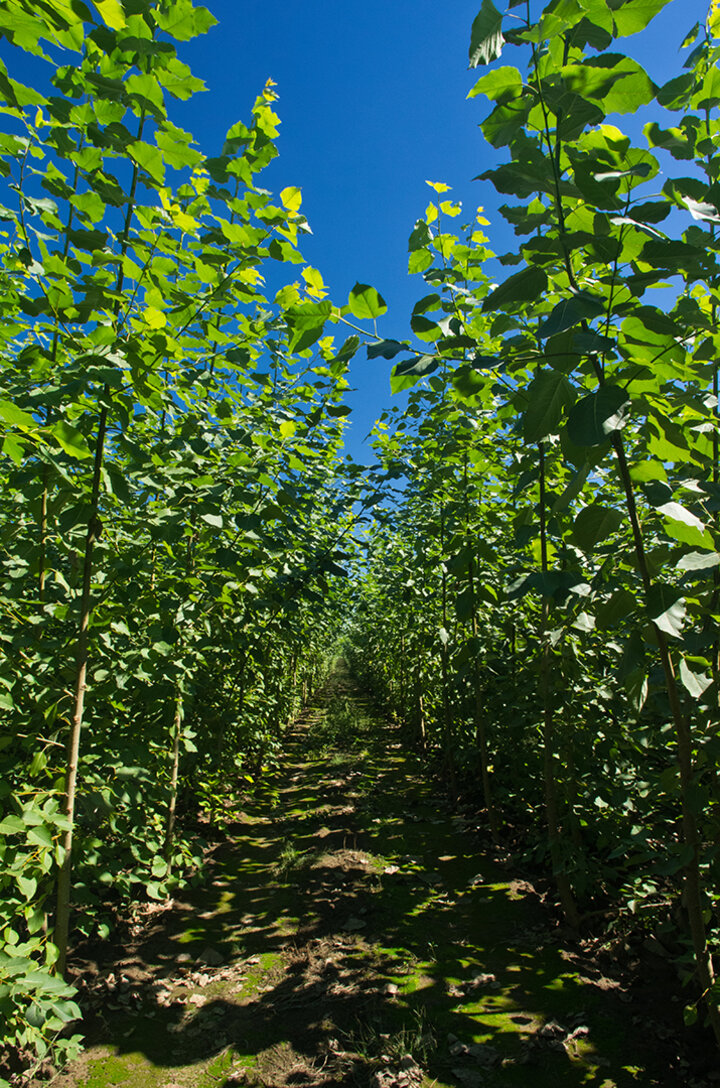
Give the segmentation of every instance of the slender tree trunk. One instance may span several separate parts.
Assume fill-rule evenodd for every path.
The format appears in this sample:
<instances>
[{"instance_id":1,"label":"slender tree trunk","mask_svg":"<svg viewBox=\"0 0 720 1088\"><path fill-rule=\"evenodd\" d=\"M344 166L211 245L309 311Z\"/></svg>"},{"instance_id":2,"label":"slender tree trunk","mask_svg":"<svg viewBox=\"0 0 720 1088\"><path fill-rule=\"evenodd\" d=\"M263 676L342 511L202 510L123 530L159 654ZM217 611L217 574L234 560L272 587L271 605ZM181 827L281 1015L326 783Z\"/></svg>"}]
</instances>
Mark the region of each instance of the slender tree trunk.
<instances>
[{"instance_id":1,"label":"slender tree trunk","mask_svg":"<svg viewBox=\"0 0 720 1088\"><path fill-rule=\"evenodd\" d=\"M422 688L422 676L419 666L416 671L414 684L416 728L416 734L421 752L425 752L426 748L426 726L424 704Z\"/></svg>"},{"instance_id":2,"label":"slender tree trunk","mask_svg":"<svg viewBox=\"0 0 720 1088\"><path fill-rule=\"evenodd\" d=\"M61 839L63 856L58 875L55 925L53 938L58 950L56 973L65 976L68 947L74 818L81 736L83 720L89 650L89 625L91 610L91 589L94 545L101 530L98 514L101 479L110 400L110 388L106 385L103 392L104 402L100 410L94 458L90 507L85 542L79 624L77 641L73 708L67 752L65 793L62 809L69 825ZM129 233L135 202L139 171L136 165L133 170L120 249L121 258L125 256L129 243ZM115 320L117 325L124 281L124 267L121 259L116 284ZM140 118L137 139L142 138L145 120L144 112Z\"/></svg>"},{"instance_id":3,"label":"slender tree trunk","mask_svg":"<svg viewBox=\"0 0 720 1088\"><path fill-rule=\"evenodd\" d=\"M553 871L564 916L569 925L576 929L579 925L579 915L563 856L560 822L559 816L555 727L550 684L551 654L548 638L549 618L549 602L547 596L543 596L540 634L541 648L540 677L543 714L543 757L545 804L549 847ZM547 573L548 567L546 509L545 451L541 442L538 447L539 458L541 564L543 573Z\"/></svg>"},{"instance_id":4,"label":"slender tree trunk","mask_svg":"<svg viewBox=\"0 0 720 1088\"><path fill-rule=\"evenodd\" d=\"M291 660L291 721L295 718L297 707L297 676L298 654L297 649L293 649Z\"/></svg>"},{"instance_id":5,"label":"slender tree trunk","mask_svg":"<svg viewBox=\"0 0 720 1088\"><path fill-rule=\"evenodd\" d=\"M474 721L476 741L480 755L483 800L487 814L491 836L494 842L498 842L500 838L499 820L493 797L491 773L489 764L485 708L479 663L475 660L473 668Z\"/></svg>"},{"instance_id":6,"label":"slender tree trunk","mask_svg":"<svg viewBox=\"0 0 720 1088\"><path fill-rule=\"evenodd\" d=\"M479 661L476 653L473 653L473 688L474 710L473 715L476 741L480 755L481 777L483 797L492 839L497 842L500 838L498 817L493 798L488 752L485 704L483 694L483 688ZM477 644L478 626L474 580L473 563L471 559L469 571L469 578L471 594L471 627L473 638Z\"/></svg>"},{"instance_id":7,"label":"slender tree trunk","mask_svg":"<svg viewBox=\"0 0 720 1088\"><path fill-rule=\"evenodd\" d=\"M40 511L40 523L39 542L40 546L38 582L39 598L40 602L44 602L47 570L47 528L50 469L48 464L44 463L42 469L42 487ZM68 210L64 233L65 237L62 253L62 260L66 261L69 253L70 243L70 231L73 225L75 209L72 203L68 202ZM56 365L59 345L59 327L54 328L51 350L51 354L53 369ZM80 175L80 167L76 162L72 185L73 193L77 194ZM80 135L77 144L77 151L80 152L84 143L84 134ZM52 416L51 408L46 408L46 425L50 424Z\"/></svg>"},{"instance_id":8,"label":"slender tree trunk","mask_svg":"<svg viewBox=\"0 0 720 1088\"><path fill-rule=\"evenodd\" d=\"M712 435L712 481L716 488L720 482L720 444L718 432L720 425L720 368L716 362L713 371L713 394L715 399L714 424ZM716 707L720 709L720 642L717 625L709 616L706 624L714 623L715 635L711 655L711 672L717 694ZM720 801L720 776L718 772L718 760L708 755L708 772L711 790L716 801ZM709 613L716 616L720 599L720 572L716 566L713 573L713 589ZM713 515L714 532L716 537L720 528L720 511L716 510ZM717 314L717 306L713 300L712 311L712 320L715 325ZM717 734L717 718L712 724Z\"/></svg>"},{"instance_id":9,"label":"slender tree trunk","mask_svg":"<svg viewBox=\"0 0 720 1088\"><path fill-rule=\"evenodd\" d=\"M448 647L449 633L447 629L448 622L447 597L447 575L444 562L445 542L445 512L444 501L440 503L440 545L442 561L441 587L442 621L445 637L440 649L443 726L443 759L451 793L455 796L456 790L455 757L453 743L453 722L449 688L449 674Z\"/></svg>"},{"instance_id":10,"label":"slender tree trunk","mask_svg":"<svg viewBox=\"0 0 720 1088\"><path fill-rule=\"evenodd\" d=\"M40 505L39 534L38 585L39 602L43 603L45 598L45 588L47 572L47 554L48 506L49 474L49 466L44 464L42 470L42 485Z\"/></svg>"},{"instance_id":11,"label":"slender tree trunk","mask_svg":"<svg viewBox=\"0 0 720 1088\"><path fill-rule=\"evenodd\" d=\"M170 794L167 813L164 846L164 855L169 871L174 841L178 788L182 726L184 707L182 691L178 690L176 697L172 733L171 765Z\"/></svg>"},{"instance_id":12,"label":"slender tree trunk","mask_svg":"<svg viewBox=\"0 0 720 1088\"><path fill-rule=\"evenodd\" d=\"M405 637L403 633L400 640L400 668L399 691L399 719L401 723L405 723L406 713L405 709L406 699L406 687L407 681L405 661Z\"/></svg>"},{"instance_id":13,"label":"slender tree trunk","mask_svg":"<svg viewBox=\"0 0 720 1088\"><path fill-rule=\"evenodd\" d=\"M484 804L493 841L499 841L499 828L497 814L493 800L488 754L486 720L480 666L477 648L479 630L477 612L477 602L473 542L470 529L468 458L466 452L464 459L465 544L468 554L468 585L470 594L471 622L471 631L474 644L473 653L473 720L476 742L480 755L481 777Z\"/></svg>"},{"instance_id":14,"label":"slender tree trunk","mask_svg":"<svg viewBox=\"0 0 720 1088\"><path fill-rule=\"evenodd\" d=\"M95 451L90 508L85 544L79 624L77 640L73 710L67 752L65 792L62 811L69 825L61 840L63 857L58 876L54 942L58 949L56 968L58 974L64 975L66 967L69 929L73 832L81 732L82 728L87 675L91 597L92 566L94 545L99 535L98 506L108 411L107 406L103 406L100 413Z\"/></svg>"},{"instance_id":15,"label":"slender tree trunk","mask_svg":"<svg viewBox=\"0 0 720 1088\"><path fill-rule=\"evenodd\" d=\"M720 454L718 430L720 423L720 380L718 364L716 362L713 373L713 393L716 405L715 412L715 426L712 433L712 481L716 488L720 482ZM713 678L717 689L720 678L720 640L716 637L713 648L712 661L712 670ZM720 573L716 566L713 576L713 590L711 610L714 614L717 610L718 600L720 596ZM716 510L712 516L716 535L720 527L720 512ZM716 306L713 302L713 323L715 323L716 311ZM720 688L717 695L720 702Z\"/></svg>"},{"instance_id":16,"label":"slender tree trunk","mask_svg":"<svg viewBox=\"0 0 720 1088\"><path fill-rule=\"evenodd\" d=\"M562 756L566 771L565 780L565 808L568 815L569 830L572 843L578 854L584 850L581 827L576 815L576 809L579 791L578 787L577 766L575 754L575 729L571 726L568 730L566 722L562 735L563 745Z\"/></svg>"}]
</instances>

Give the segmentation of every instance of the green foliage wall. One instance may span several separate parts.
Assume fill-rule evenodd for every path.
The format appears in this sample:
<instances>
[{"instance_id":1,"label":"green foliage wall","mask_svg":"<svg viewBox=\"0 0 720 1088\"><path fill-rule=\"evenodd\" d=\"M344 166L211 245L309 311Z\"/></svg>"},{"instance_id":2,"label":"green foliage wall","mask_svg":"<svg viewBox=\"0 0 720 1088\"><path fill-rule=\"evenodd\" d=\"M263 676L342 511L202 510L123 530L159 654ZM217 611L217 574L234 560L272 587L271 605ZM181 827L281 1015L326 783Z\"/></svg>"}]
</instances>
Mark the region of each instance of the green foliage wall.
<instances>
[{"instance_id":1,"label":"green foliage wall","mask_svg":"<svg viewBox=\"0 0 720 1088\"><path fill-rule=\"evenodd\" d=\"M407 409L380 420L375 443L387 480L406 479L370 539L370 571L358 611L354 659L381 687L413 740L434 751L453 790L476 778L494 837L534 816L543 817L547 855L566 920L581 926L584 912L612 902L671 933L680 914L698 985L686 1019L702 1008L719 1039L718 996L712 953L717 946L718 724L718 329L718 13L686 35L684 69L661 88L618 45L619 39L642 30L666 2L575 0L545 6L512 2L505 16L485 0L471 32L470 66L493 64L470 92L491 102L480 128L493 148L507 151L507 161L481 174L506 200L500 210L517 235L517 248L499 257L502 282L490 283L484 221L453 231L460 210L442 184L409 238L409 268L427 283L410 323L421 347L408 340L378 342L369 353L394 360L393 386L411 392ZM652 103L641 147L621 131L622 117Z\"/></svg>"},{"instance_id":2,"label":"green foliage wall","mask_svg":"<svg viewBox=\"0 0 720 1088\"><path fill-rule=\"evenodd\" d=\"M0 1017L17 1061L78 1049L68 1025L79 1013L63 977L71 937L105 934L114 908L139 894L162 897L201 863L191 812L220 810L225 790L257 777L278 752L284 726L321 677L328 651L344 631L348 652L402 720L408 741L432 755L454 794L473 786L481 793L490 835L498 841L525 824L543 827L527 840L553 873L562 910L573 927L597 908L663 930L695 982L685 1017L705 1016L720 1039L714 962L718 925L718 636L720 468L718 453L718 16L689 31L683 72L659 88L617 43L645 26L667 0L555 0L546 6L511 3L505 16L484 0L471 32L470 66L489 66L470 95L491 102L481 132L508 160L481 175L500 193L518 244L494 264L482 212L469 224L440 181L409 239L409 270L426 285L411 318L412 340L369 337L368 357L393 360L392 388L409 393L406 409L383 416L376 427L377 470L366 474L341 462L346 374L364 328L387 310L376 289L357 283L345 307L333 306L319 271L304 263L300 189L288 185L277 199L259 184L278 130L271 84L211 158L171 120L171 104L202 89L175 49L215 21L189 0L8 0L0 12L0 31L19 55L33 53L48 75L30 88L2 68L0 371L0 611L0 805ZM358 519L384 496L352 584L345 577ZM640 147L622 132L622 114L654 109ZM342 342L332 328L344 322L354 333Z\"/></svg>"},{"instance_id":3,"label":"green foliage wall","mask_svg":"<svg viewBox=\"0 0 720 1088\"><path fill-rule=\"evenodd\" d=\"M79 1014L63 976L69 938L107 934L114 908L139 894L161 899L201 865L202 845L183 813L221 808L226 788L254 781L277 753L283 728L320 680L342 604L336 585L353 521L354 483L337 475L346 409L341 400L357 336L338 344L328 327L339 320L318 272L305 264L297 244L306 226L298 187L287 186L276 200L257 179L276 153L277 120L271 83L211 158L172 120L172 103L203 89L175 48L215 24L211 13L187 0L101 0L89 7L79 0L11 1L0 11L0 30L20 58L29 52L46 65L47 79L27 87L3 66L0 81L5 132L0 138L0 172L4 179L0 239L1 314L0 661L0 832L0 1008L7 1054L68 1056L78 1048L63 1026ZM374 316L380 297L361 287L354 295L355 310L369 293L363 316Z\"/></svg>"}]
</instances>

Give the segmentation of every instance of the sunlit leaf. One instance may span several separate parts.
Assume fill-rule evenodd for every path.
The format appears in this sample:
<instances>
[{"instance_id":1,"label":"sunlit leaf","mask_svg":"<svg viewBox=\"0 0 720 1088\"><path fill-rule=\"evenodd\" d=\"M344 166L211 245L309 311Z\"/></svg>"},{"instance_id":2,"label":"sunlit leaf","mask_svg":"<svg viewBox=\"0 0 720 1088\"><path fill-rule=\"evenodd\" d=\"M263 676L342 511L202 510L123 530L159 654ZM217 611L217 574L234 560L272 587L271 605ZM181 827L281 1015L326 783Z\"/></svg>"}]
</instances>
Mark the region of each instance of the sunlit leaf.
<instances>
[{"instance_id":1,"label":"sunlit leaf","mask_svg":"<svg viewBox=\"0 0 720 1088\"><path fill-rule=\"evenodd\" d=\"M489 63L501 55L504 39L502 33L502 15L495 7L491 0L482 0L481 8L472 25L471 40L469 50L469 66L472 68Z\"/></svg>"},{"instance_id":2,"label":"sunlit leaf","mask_svg":"<svg viewBox=\"0 0 720 1088\"><path fill-rule=\"evenodd\" d=\"M385 301L375 288L365 284L356 283L350 293L348 303L352 315L359 319L374 319L381 316L387 312L387 305Z\"/></svg>"}]
</instances>

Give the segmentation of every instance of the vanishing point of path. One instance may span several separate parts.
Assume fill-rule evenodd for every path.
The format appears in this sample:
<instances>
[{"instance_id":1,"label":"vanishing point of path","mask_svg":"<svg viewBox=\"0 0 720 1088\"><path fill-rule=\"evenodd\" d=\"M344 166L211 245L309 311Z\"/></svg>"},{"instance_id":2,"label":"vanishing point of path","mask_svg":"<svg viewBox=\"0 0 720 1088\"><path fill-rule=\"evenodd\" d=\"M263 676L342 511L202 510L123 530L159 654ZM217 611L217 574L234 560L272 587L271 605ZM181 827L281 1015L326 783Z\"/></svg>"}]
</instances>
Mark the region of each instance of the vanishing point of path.
<instances>
[{"instance_id":1,"label":"vanishing point of path","mask_svg":"<svg viewBox=\"0 0 720 1088\"><path fill-rule=\"evenodd\" d=\"M633 989L581 954L563 934L533 888L483 845L472 818L456 816L422 775L418 762L402 753L394 728L379 720L343 674L338 674L294 729L280 770L228 812L227 840L215 851L209 883L133 926L127 947L112 963L89 964L95 998L85 1055L53 1083L60 1088L211 1088L357 1085L366 1088L484 1088L558 1088L692 1085L695 1081L677 1065L672 1033L647 1005L652 979Z\"/></svg>"}]
</instances>

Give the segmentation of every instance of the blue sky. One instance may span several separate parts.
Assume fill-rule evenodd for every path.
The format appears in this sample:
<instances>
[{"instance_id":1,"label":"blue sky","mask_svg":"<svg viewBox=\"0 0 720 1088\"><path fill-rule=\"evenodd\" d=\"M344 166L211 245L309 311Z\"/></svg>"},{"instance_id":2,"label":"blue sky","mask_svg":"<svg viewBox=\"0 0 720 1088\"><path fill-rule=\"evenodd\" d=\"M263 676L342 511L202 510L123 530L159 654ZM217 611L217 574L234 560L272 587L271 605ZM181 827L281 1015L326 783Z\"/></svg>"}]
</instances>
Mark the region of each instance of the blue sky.
<instances>
[{"instance_id":1,"label":"blue sky","mask_svg":"<svg viewBox=\"0 0 720 1088\"><path fill-rule=\"evenodd\" d=\"M215 149L234 120L247 117L253 99L269 76L279 85L280 156L266 172L264 184L275 191L292 183L303 189L303 209L314 232L302 246L307 260L321 270L334 301L343 303L355 281L374 284L386 299L390 309L379 325L384 336L407 337L412 303L426 293L420 278L407 276L407 239L415 219L422 214L430 195L424 179L447 181L468 212L482 203L488 210L490 246L500 253L513 244L514 236L493 210L499 202L489 184L471 180L500 157L485 143L477 126L487 111L485 98L465 99L479 73L466 67L470 30L480 0L366 0L362 5L309 0L300 5L281 0L204 0L220 23L208 35L189 44L181 53L210 89L182 108L181 120L205 151ZM637 57L659 84L680 71L679 43L695 21L705 19L705 0L672 0L646 32L618 43L618 49ZM367 361L362 350L351 368L353 414L348 449L363 460L368 454L359 445L379 413L391 402L388 361ZM632 118L622 118L619 126L642 137ZM508 63L519 62L518 50L511 50Z\"/></svg>"}]
</instances>

